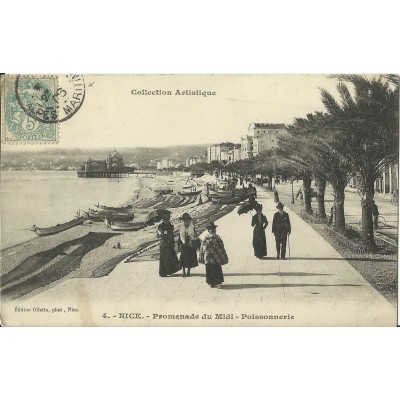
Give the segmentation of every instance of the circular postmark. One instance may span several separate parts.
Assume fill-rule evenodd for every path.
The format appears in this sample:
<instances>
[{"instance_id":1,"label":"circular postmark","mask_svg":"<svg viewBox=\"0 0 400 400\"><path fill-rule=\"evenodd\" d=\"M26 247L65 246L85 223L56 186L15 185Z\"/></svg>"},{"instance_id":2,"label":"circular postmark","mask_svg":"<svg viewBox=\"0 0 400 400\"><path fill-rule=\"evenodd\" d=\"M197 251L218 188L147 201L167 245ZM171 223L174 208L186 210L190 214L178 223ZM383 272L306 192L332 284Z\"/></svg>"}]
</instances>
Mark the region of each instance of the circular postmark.
<instances>
[{"instance_id":1,"label":"circular postmark","mask_svg":"<svg viewBox=\"0 0 400 400\"><path fill-rule=\"evenodd\" d=\"M15 79L5 79L5 104L4 108L5 124L6 126L5 131L10 133L11 137L5 134L9 141L44 141L48 142L57 141L57 130L54 124L44 124L33 118L24 111L20 106L15 95Z\"/></svg>"},{"instance_id":2,"label":"circular postmark","mask_svg":"<svg viewBox=\"0 0 400 400\"><path fill-rule=\"evenodd\" d=\"M43 123L53 123L62 122L70 118L79 110L83 103L85 96L85 85L83 75L78 75L71 74L67 75L29 76L24 76L18 75L15 82L15 91L17 100L22 109L31 117L36 120Z\"/></svg>"}]
</instances>

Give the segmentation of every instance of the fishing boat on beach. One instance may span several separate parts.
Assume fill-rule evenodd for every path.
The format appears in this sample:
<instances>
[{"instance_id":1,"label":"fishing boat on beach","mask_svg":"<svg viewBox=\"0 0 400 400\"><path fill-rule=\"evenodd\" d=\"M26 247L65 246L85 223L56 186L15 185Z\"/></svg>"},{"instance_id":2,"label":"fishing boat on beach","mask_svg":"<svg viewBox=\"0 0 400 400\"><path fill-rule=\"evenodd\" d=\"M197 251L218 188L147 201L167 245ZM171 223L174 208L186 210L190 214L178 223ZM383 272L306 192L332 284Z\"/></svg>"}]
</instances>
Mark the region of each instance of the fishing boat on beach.
<instances>
[{"instance_id":1,"label":"fishing boat on beach","mask_svg":"<svg viewBox=\"0 0 400 400\"><path fill-rule=\"evenodd\" d=\"M132 209L132 205L130 205L119 207L111 207L103 205L98 204L96 205L95 205L99 210L111 212L127 212Z\"/></svg>"},{"instance_id":2,"label":"fishing boat on beach","mask_svg":"<svg viewBox=\"0 0 400 400\"><path fill-rule=\"evenodd\" d=\"M114 223L113 221L110 226L111 230L116 231L137 231L145 227L147 225L143 222L138 222L134 223L130 222L118 222Z\"/></svg>"},{"instance_id":3,"label":"fishing boat on beach","mask_svg":"<svg viewBox=\"0 0 400 400\"><path fill-rule=\"evenodd\" d=\"M30 230L34 232L39 236L47 236L56 234L64 231L76 226L83 224L85 218L80 216L81 217L77 217L70 221L62 224L57 224L56 226L45 228L40 228L35 225L34 224Z\"/></svg>"},{"instance_id":4,"label":"fishing boat on beach","mask_svg":"<svg viewBox=\"0 0 400 400\"><path fill-rule=\"evenodd\" d=\"M107 219L112 222L128 222L133 220L134 218L134 213L109 213L105 215Z\"/></svg>"},{"instance_id":5,"label":"fishing boat on beach","mask_svg":"<svg viewBox=\"0 0 400 400\"><path fill-rule=\"evenodd\" d=\"M218 197L211 197L211 200L212 204L237 204L244 200L245 199L241 196L229 197L222 197L216 196Z\"/></svg>"},{"instance_id":6,"label":"fishing boat on beach","mask_svg":"<svg viewBox=\"0 0 400 400\"><path fill-rule=\"evenodd\" d=\"M229 191L216 191L208 195L210 197L213 204L235 204L250 198L251 196L255 196L256 192L254 189L236 189Z\"/></svg>"},{"instance_id":7,"label":"fishing boat on beach","mask_svg":"<svg viewBox=\"0 0 400 400\"><path fill-rule=\"evenodd\" d=\"M104 221L106 217L107 217L113 221L122 221L126 222L131 221L134 219L134 213L132 212L117 212L101 210L96 210L90 209L87 211L83 211L85 219L89 219L94 222L99 222Z\"/></svg>"},{"instance_id":8,"label":"fishing boat on beach","mask_svg":"<svg viewBox=\"0 0 400 400\"><path fill-rule=\"evenodd\" d=\"M171 188L158 188L154 189L154 192L158 194L165 195L171 194L175 191Z\"/></svg>"},{"instance_id":9,"label":"fishing boat on beach","mask_svg":"<svg viewBox=\"0 0 400 400\"><path fill-rule=\"evenodd\" d=\"M210 189L207 194L210 198L226 198L239 197L243 197L243 199L249 198L251 196L255 196L257 190L253 189L248 189L238 188L240 189L228 190L224 190L218 189L216 190Z\"/></svg>"},{"instance_id":10,"label":"fishing boat on beach","mask_svg":"<svg viewBox=\"0 0 400 400\"><path fill-rule=\"evenodd\" d=\"M90 220L94 222L98 222L103 221L105 217L105 212L101 213L96 210L90 209L88 211L84 211L82 210L83 213L85 218Z\"/></svg>"},{"instance_id":11,"label":"fishing boat on beach","mask_svg":"<svg viewBox=\"0 0 400 400\"><path fill-rule=\"evenodd\" d=\"M178 191L178 194L182 196L194 196L200 194L202 191L202 189L199 190L196 185L184 185L180 191Z\"/></svg>"}]
</instances>

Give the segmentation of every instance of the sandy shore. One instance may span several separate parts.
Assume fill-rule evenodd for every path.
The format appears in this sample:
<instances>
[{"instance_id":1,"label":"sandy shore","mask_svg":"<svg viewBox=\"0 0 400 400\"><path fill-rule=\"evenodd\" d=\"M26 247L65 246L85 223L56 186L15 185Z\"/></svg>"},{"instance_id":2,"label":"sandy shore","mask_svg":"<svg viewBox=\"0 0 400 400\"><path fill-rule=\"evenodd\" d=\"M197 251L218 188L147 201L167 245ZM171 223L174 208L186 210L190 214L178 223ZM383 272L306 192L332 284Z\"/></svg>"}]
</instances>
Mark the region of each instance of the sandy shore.
<instances>
[{"instance_id":1,"label":"sandy shore","mask_svg":"<svg viewBox=\"0 0 400 400\"><path fill-rule=\"evenodd\" d=\"M153 243L157 243L156 234L156 226L149 226L137 232L116 232L109 229L103 222L93 223L87 221L82 225L58 234L46 237L38 237L24 243L19 244L1 251L1 292L3 299L13 299L36 294L70 278L98 277L106 275L112 271L117 264L140 249ZM140 188L138 194L124 204L132 204L135 212L135 221L143 221L154 206L162 206L167 199L171 200L171 196L158 197L153 188L164 184L168 181L174 180L173 184L167 185L177 191L186 181L187 177L158 176L157 178L141 178ZM216 220L230 211L235 207L218 206L207 203L199 205L197 199L185 200L182 206L169 208L172 212L172 222L175 226L176 232L180 225L179 219L183 212L188 212L194 217L197 228L200 232L204 229L205 222L209 219ZM153 204L148 208L146 204Z\"/></svg>"}]
</instances>

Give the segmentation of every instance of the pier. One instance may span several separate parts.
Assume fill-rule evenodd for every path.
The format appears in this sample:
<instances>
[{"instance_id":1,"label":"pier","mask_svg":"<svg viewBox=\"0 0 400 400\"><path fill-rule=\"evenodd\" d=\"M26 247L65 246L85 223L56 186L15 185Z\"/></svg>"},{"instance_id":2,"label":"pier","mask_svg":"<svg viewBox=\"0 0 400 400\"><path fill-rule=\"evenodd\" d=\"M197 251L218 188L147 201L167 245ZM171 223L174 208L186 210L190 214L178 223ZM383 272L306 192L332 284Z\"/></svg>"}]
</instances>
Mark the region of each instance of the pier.
<instances>
[{"instance_id":1,"label":"pier","mask_svg":"<svg viewBox=\"0 0 400 400\"><path fill-rule=\"evenodd\" d=\"M143 174L143 171L135 171L134 167L129 167L125 166L122 155L116 151L115 151L108 154L104 160L94 160L89 157L77 172L79 178L125 178L130 177L134 175ZM144 171L144 173L149 174L154 173L151 171Z\"/></svg>"},{"instance_id":2,"label":"pier","mask_svg":"<svg viewBox=\"0 0 400 400\"><path fill-rule=\"evenodd\" d=\"M134 173L136 176L143 175L157 175L158 173L158 171L156 170L135 170Z\"/></svg>"},{"instance_id":3,"label":"pier","mask_svg":"<svg viewBox=\"0 0 400 400\"><path fill-rule=\"evenodd\" d=\"M157 175L157 170L134 170L133 168L129 171L93 171L77 170L78 177L83 178L128 178L134 176L139 176L139 175L143 176Z\"/></svg>"},{"instance_id":4,"label":"pier","mask_svg":"<svg viewBox=\"0 0 400 400\"><path fill-rule=\"evenodd\" d=\"M133 171L127 172L115 172L109 171L105 172L97 171L78 171L78 177L83 178L125 178L130 177L135 174L137 173Z\"/></svg>"}]
</instances>

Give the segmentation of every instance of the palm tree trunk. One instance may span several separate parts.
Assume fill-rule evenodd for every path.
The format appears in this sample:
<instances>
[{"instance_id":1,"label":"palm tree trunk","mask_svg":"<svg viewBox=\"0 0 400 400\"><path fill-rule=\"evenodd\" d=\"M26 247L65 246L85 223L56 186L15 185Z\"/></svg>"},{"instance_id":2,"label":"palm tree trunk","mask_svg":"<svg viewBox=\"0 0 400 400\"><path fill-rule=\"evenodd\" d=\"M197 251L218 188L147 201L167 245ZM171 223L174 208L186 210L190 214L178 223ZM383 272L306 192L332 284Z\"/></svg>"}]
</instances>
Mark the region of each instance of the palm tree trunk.
<instances>
[{"instance_id":1,"label":"palm tree trunk","mask_svg":"<svg viewBox=\"0 0 400 400\"><path fill-rule=\"evenodd\" d=\"M334 198L335 196L334 205L334 225L336 229L342 232L345 230L345 216L344 211L345 191L345 187L343 186L339 186L334 188Z\"/></svg>"},{"instance_id":2,"label":"palm tree trunk","mask_svg":"<svg viewBox=\"0 0 400 400\"><path fill-rule=\"evenodd\" d=\"M325 202L324 195L325 197L326 184L326 180L318 178L316 178L315 181L317 193L317 216L320 217L326 218Z\"/></svg>"},{"instance_id":3,"label":"palm tree trunk","mask_svg":"<svg viewBox=\"0 0 400 400\"><path fill-rule=\"evenodd\" d=\"M268 189L272 190L272 184L273 176L272 172L269 172L268 175Z\"/></svg>"},{"instance_id":4,"label":"palm tree trunk","mask_svg":"<svg viewBox=\"0 0 400 400\"><path fill-rule=\"evenodd\" d=\"M362 230L361 234L363 243L366 247L373 251L376 250L376 244L374 239L373 224L372 211L372 207L374 203L374 179L365 179L364 194L365 198L361 201L362 213Z\"/></svg>"},{"instance_id":5,"label":"palm tree trunk","mask_svg":"<svg viewBox=\"0 0 400 400\"><path fill-rule=\"evenodd\" d=\"M303 179L303 183L304 201L305 211L309 214L313 213L312 212L311 203L311 177L310 175L306 175Z\"/></svg>"}]
</instances>

